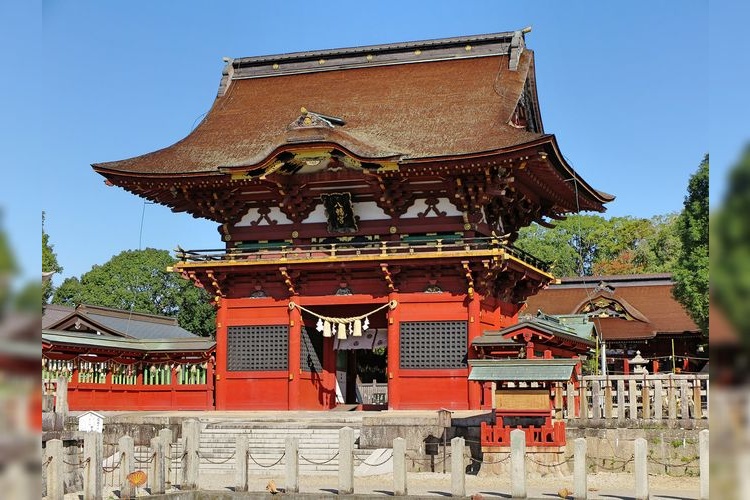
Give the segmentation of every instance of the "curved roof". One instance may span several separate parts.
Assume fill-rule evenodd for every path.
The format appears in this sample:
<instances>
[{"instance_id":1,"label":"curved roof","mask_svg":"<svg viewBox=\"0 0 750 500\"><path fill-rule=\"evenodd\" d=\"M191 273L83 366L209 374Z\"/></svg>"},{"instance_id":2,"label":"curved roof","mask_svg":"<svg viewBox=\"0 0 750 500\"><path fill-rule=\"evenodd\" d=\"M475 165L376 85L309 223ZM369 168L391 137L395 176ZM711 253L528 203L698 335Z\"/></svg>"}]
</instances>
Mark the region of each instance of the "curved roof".
<instances>
[{"instance_id":1,"label":"curved roof","mask_svg":"<svg viewBox=\"0 0 750 500\"><path fill-rule=\"evenodd\" d=\"M537 95L533 51L526 49L522 30L494 34L227 60L214 104L200 124L183 139L172 145L137 157L91 165L110 182L167 205L169 185L190 177L206 184L228 178L228 174L252 177L249 172L274 171L273 165L291 156L319 149L351 157L361 163L413 165L418 169L423 162L441 162L488 157L519 159L519 169L534 165L517 175L530 185L557 186L564 212L579 206L569 200L582 194L579 210L604 210L603 205L615 197L591 188L566 162L553 135L544 133ZM131 185L142 180L152 184L142 187ZM575 180L562 189L560 180Z\"/></svg>"},{"instance_id":2,"label":"curved roof","mask_svg":"<svg viewBox=\"0 0 750 500\"><path fill-rule=\"evenodd\" d=\"M95 164L95 168L109 171L139 173L185 173L214 172L219 167L245 166L260 163L277 147L296 141L290 135L289 126L304 108L342 119L344 123L328 129L318 129L319 140L337 143L361 157L378 158L396 154L405 159L442 156L493 150L526 142L540 136L542 132L538 109L533 112L539 130L536 134L509 123L529 80L530 101L536 101L532 52L524 49L522 31L477 36L229 60L214 104L202 122L185 138L169 147L131 159Z\"/></svg>"},{"instance_id":3,"label":"curved roof","mask_svg":"<svg viewBox=\"0 0 750 500\"><path fill-rule=\"evenodd\" d=\"M204 120L186 137L172 146L134 158L94 165L96 169L144 174L209 173L223 167L253 166L262 163L279 147L295 144L298 133L287 128L300 114L301 108L344 119L346 125L330 128L317 127L307 142L336 143L362 158L398 157L402 159L449 156L489 151L524 143L543 136L513 126L508 123L522 94L526 80L533 68L533 54L526 50L521 56L518 71L508 70L508 55L361 68L343 70L235 80L223 95L218 97Z\"/></svg>"}]
</instances>

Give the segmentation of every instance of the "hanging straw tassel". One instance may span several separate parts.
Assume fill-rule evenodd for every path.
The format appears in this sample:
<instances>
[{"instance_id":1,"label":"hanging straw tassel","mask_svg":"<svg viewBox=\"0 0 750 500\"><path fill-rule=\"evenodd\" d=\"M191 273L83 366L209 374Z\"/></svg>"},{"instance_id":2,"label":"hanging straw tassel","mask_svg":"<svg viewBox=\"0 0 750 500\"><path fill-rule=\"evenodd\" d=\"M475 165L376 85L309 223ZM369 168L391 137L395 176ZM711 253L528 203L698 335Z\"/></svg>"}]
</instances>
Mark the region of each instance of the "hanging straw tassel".
<instances>
[{"instance_id":1,"label":"hanging straw tassel","mask_svg":"<svg viewBox=\"0 0 750 500\"><path fill-rule=\"evenodd\" d=\"M353 332L353 336L358 337L362 335L362 323L361 319L355 319L354 322Z\"/></svg>"},{"instance_id":2,"label":"hanging straw tassel","mask_svg":"<svg viewBox=\"0 0 750 500\"><path fill-rule=\"evenodd\" d=\"M332 337L331 324L329 321L325 321L323 327L323 336L326 337Z\"/></svg>"},{"instance_id":3,"label":"hanging straw tassel","mask_svg":"<svg viewBox=\"0 0 750 500\"><path fill-rule=\"evenodd\" d=\"M346 324L342 323L338 323L338 338L344 341L347 337L346 332Z\"/></svg>"}]
</instances>

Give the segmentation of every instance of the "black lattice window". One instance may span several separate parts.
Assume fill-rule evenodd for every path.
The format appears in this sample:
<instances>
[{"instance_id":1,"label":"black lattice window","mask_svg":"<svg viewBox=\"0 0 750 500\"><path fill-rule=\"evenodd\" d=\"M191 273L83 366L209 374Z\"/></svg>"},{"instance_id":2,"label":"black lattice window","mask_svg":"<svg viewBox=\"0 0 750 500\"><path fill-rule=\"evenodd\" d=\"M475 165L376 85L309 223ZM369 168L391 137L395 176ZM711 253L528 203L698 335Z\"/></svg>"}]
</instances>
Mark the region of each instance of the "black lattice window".
<instances>
[{"instance_id":1,"label":"black lattice window","mask_svg":"<svg viewBox=\"0 0 750 500\"><path fill-rule=\"evenodd\" d=\"M306 328L302 326L301 335L301 369L306 372L322 373L323 341L322 334L314 332L311 335Z\"/></svg>"},{"instance_id":2,"label":"black lattice window","mask_svg":"<svg viewBox=\"0 0 750 500\"><path fill-rule=\"evenodd\" d=\"M467 321L447 321L445 322L405 322L400 324L400 368L405 369L444 369L465 368L467 364Z\"/></svg>"},{"instance_id":3,"label":"black lattice window","mask_svg":"<svg viewBox=\"0 0 750 500\"><path fill-rule=\"evenodd\" d=\"M270 326L237 326L228 328L227 357L227 371L276 371L288 369L288 327L284 325L274 325Z\"/></svg>"}]
</instances>

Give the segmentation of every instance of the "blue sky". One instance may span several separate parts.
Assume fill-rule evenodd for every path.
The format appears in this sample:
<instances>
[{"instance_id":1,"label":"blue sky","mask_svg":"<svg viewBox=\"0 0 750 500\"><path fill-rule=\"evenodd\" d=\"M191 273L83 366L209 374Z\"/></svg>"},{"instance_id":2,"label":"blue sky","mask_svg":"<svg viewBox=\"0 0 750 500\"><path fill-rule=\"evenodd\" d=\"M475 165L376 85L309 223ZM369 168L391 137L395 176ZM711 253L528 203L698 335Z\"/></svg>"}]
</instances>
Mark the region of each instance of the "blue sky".
<instances>
[{"instance_id":1,"label":"blue sky","mask_svg":"<svg viewBox=\"0 0 750 500\"><path fill-rule=\"evenodd\" d=\"M7 70L0 82L6 113L0 120L0 141L7 142L3 160L12 181L0 187L4 225L22 262L24 276L38 276L40 210L47 211L46 228L64 271L62 277L78 276L121 251L141 247L219 248L221 244L215 224L150 204L118 188L107 187L89 164L134 156L165 147L185 137L212 104L220 80L223 56L239 57L507 31L532 26L526 45L535 51L538 89L545 130L556 135L564 155L585 180L597 188L617 195L608 215L647 217L681 210L687 182L716 136L723 153L712 151L712 173L719 181L747 135L732 129L737 105L723 89L723 81L737 64L722 45L709 44L708 33L726 40L725 30L744 30L738 15L710 23L707 1L564 2L432 1L392 2L237 2L69 1L51 0L38 4L19 1L2 7L0 27L13 43L0 48ZM730 118L709 122L718 105ZM712 197L721 193L718 180L712 186ZM709 83L722 90L710 94Z\"/></svg>"}]
</instances>

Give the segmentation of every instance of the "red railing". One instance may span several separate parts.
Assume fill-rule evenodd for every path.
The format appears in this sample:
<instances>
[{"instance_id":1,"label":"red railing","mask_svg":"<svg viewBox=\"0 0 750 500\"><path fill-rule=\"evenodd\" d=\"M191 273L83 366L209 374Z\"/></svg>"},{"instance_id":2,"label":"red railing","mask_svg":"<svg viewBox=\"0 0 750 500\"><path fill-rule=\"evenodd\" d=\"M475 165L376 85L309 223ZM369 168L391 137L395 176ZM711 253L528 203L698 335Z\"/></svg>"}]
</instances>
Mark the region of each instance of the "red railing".
<instances>
[{"instance_id":1,"label":"red railing","mask_svg":"<svg viewBox=\"0 0 750 500\"><path fill-rule=\"evenodd\" d=\"M499 447L510 447L510 433L517 428L525 432L527 446L563 446L566 444L565 429L565 424L561 421L552 422L548 418L544 425L540 427L530 426L526 427L518 426L514 428L510 426L494 425L488 424L484 422L481 423L481 442L482 446ZM498 420L502 423L502 418Z\"/></svg>"}]
</instances>

